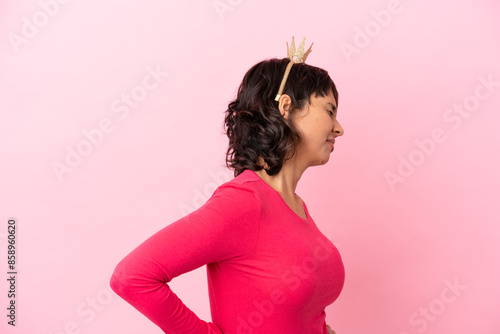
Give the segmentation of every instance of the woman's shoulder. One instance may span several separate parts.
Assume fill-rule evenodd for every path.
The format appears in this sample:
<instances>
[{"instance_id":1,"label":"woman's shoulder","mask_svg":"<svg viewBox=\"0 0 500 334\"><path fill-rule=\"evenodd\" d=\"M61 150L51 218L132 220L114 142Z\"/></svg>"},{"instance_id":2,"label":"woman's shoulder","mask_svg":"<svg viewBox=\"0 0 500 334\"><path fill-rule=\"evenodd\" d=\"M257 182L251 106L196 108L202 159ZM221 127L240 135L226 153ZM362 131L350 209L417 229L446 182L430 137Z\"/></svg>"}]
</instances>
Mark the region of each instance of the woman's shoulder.
<instances>
[{"instance_id":1,"label":"woman's shoulder","mask_svg":"<svg viewBox=\"0 0 500 334\"><path fill-rule=\"evenodd\" d=\"M245 171L232 179L218 186L205 204L210 206L214 205L221 209L222 206L226 213L232 212L240 214L260 215L260 211L262 206L261 202L261 198L251 173Z\"/></svg>"},{"instance_id":2,"label":"woman's shoulder","mask_svg":"<svg viewBox=\"0 0 500 334\"><path fill-rule=\"evenodd\" d=\"M247 169L231 180L226 183L245 184L251 184L259 180L260 179L258 175L254 171Z\"/></svg>"},{"instance_id":3,"label":"woman's shoulder","mask_svg":"<svg viewBox=\"0 0 500 334\"><path fill-rule=\"evenodd\" d=\"M249 196L249 192L258 198L259 198L259 194L256 187L258 179L258 176L253 171L249 170L245 170L234 178L220 185L213 194L220 192L231 193L238 196Z\"/></svg>"}]
</instances>

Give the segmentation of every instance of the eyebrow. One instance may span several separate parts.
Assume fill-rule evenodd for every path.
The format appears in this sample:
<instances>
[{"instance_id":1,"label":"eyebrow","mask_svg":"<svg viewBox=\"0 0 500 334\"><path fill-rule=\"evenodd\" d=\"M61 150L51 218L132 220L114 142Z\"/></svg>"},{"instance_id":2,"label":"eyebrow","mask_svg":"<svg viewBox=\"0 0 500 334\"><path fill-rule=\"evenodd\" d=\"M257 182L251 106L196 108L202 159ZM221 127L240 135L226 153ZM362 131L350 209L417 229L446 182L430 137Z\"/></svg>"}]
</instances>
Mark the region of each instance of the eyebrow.
<instances>
[{"instance_id":1,"label":"eyebrow","mask_svg":"<svg viewBox=\"0 0 500 334\"><path fill-rule=\"evenodd\" d=\"M329 102L327 103L330 107L331 106L332 109L336 110L337 108L338 107L333 104Z\"/></svg>"}]
</instances>

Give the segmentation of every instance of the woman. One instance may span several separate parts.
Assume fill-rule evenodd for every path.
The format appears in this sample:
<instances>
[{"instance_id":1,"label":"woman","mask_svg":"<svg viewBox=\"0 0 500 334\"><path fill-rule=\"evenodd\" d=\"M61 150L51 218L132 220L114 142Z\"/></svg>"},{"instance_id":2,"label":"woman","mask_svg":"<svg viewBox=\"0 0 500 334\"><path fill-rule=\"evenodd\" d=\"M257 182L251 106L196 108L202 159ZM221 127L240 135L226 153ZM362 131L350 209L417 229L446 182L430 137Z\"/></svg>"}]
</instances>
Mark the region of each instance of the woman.
<instances>
[{"instance_id":1,"label":"woman","mask_svg":"<svg viewBox=\"0 0 500 334\"><path fill-rule=\"evenodd\" d=\"M303 42L296 55L293 38L288 58L265 60L255 65L245 74L235 100L230 103L226 112L225 123L229 146L226 157L226 165L234 170L234 178L218 187L208 201L200 208L162 229L140 245L122 260L115 269L110 283L113 290L167 333L278 334L282 333L319 334L333 333L325 321L325 307L336 300L344 284L344 269L340 255L334 245L319 231L309 213L306 205L294 191L302 174L308 167L325 164L334 148L335 138L343 134L343 130L337 119L338 94L335 85L326 71L303 63L310 50L303 54ZM202 320L186 307L166 284L179 275L202 266L207 265L210 304L212 323Z\"/></svg>"}]
</instances>

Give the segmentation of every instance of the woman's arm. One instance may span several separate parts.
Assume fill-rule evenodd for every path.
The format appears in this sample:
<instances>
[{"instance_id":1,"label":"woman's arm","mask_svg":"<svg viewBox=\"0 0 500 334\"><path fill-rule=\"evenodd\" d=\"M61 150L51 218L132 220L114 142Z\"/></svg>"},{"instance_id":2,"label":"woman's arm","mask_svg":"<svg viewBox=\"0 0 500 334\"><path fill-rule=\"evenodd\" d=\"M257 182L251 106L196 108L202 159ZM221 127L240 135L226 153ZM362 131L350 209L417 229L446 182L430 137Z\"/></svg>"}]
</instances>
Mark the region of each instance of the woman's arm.
<instances>
[{"instance_id":1,"label":"woman's arm","mask_svg":"<svg viewBox=\"0 0 500 334\"><path fill-rule=\"evenodd\" d=\"M166 333L188 333L192 334L223 333L215 324L203 321L186 306L169 287L167 283L180 274L193 270L203 265L220 261L232 257L245 254L252 249L257 239L258 220L260 213L260 201L257 194L252 189L241 186L226 185L218 188L211 197L203 206L186 216L160 230L127 255L117 266L111 278L110 287L120 296L157 325Z\"/></svg>"}]
</instances>

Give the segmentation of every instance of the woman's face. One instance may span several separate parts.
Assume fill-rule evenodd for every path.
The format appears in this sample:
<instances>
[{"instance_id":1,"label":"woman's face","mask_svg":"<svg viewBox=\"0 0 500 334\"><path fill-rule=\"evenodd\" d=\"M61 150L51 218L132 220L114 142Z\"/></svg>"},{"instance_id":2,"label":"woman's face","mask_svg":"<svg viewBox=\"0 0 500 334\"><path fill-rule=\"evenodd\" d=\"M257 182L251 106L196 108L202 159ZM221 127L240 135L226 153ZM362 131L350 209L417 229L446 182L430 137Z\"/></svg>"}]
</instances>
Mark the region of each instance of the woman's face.
<instances>
[{"instance_id":1,"label":"woman's face","mask_svg":"<svg viewBox=\"0 0 500 334\"><path fill-rule=\"evenodd\" d=\"M323 97L319 96L315 97L313 93L310 98L311 102L305 105L301 110L296 111L293 116L292 121L301 133L302 141L297 145L295 153L296 162L306 167L318 165L322 165L328 162L330 155L334 149L335 138L342 135L344 131L337 119L337 103L331 90L329 94Z\"/></svg>"}]
</instances>

